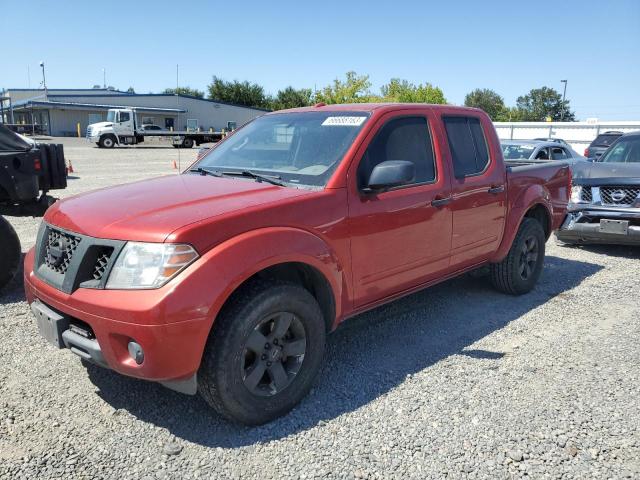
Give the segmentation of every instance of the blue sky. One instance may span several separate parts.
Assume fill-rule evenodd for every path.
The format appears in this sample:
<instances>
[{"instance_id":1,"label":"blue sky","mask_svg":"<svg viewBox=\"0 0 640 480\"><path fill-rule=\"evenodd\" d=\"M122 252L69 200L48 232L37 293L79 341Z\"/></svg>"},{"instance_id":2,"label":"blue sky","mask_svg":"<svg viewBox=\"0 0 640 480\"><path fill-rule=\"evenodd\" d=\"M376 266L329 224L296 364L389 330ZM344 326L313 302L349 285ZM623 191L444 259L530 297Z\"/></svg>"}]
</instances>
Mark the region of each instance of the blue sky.
<instances>
[{"instance_id":1,"label":"blue sky","mask_svg":"<svg viewBox=\"0 0 640 480\"><path fill-rule=\"evenodd\" d=\"M597 117L603 120L640 120L640 0L582 1L395 1L350 2L346 1L209 2L143 1L112 2L4 0L0 25L4 45L0 67L0 88L27 87L29 66L32 88L42 80L38 61L45 60L48 87L85 89L102 82L102 68L106 69L108 84L124 90L132 85L138 93L157 92L176 83L176 64L180 64L180 83L204 90L212 76L257 82L273 93L286 86L320 88L350 70L370 75L374 92L392 76L418 83L429 82L442 88L449 102L461 105L467 92L477 87L494 89L512 106L517 96L544 85L562 90L561 79L568 79L567 97L579 118Z\"/></svg>"}]
</instances>

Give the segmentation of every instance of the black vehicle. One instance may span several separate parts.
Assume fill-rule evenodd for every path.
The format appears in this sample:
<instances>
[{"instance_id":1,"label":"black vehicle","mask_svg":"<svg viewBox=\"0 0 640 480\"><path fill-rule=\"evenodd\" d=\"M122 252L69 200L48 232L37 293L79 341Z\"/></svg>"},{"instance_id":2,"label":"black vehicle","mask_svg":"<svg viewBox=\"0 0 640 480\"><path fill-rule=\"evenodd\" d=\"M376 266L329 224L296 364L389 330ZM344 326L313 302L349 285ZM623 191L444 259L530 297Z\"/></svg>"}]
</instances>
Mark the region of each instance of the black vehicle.
<instances>
[{"instance_id":1,"label":"black vehicle","mask_svg":"<svg viewBox=\"0 0 640 480\"><path fill-rule=\"evenodd\" d=\"M583 162L573 166L573 184L567 217L556 235L560 243L570 244L585 243L596 243L640 245L640 131L620 136L599 159L592 163Z\"/></svg>"},{"instance_id":2,"label":"black vehicle","mask_svg":"<svg viewBox=\"0 0 640 480\"><path fill-rule=\"evenodd\" d=\"M57 200L46 193L51 190L67 188L67 173L62 144L37 144L13 132L0 124L0 215L24 217L25 216L43 216L48 207ZM4 287L14 276L18 268L21 256L21 246L16 232L6 219L0 216L0 288Z\"/></svg>"},{"instance_id":3,"label":"black vehicle","mask_svg":"<svg viewBox=\"0 0 640 480\"><path fill-rule=\"evenodd\" d=\"M623 132L617 131L608 131L598 135L584 151L584 156L591 160L599 158L619 137L623 135Z\"/></svg>"}]
</instances>

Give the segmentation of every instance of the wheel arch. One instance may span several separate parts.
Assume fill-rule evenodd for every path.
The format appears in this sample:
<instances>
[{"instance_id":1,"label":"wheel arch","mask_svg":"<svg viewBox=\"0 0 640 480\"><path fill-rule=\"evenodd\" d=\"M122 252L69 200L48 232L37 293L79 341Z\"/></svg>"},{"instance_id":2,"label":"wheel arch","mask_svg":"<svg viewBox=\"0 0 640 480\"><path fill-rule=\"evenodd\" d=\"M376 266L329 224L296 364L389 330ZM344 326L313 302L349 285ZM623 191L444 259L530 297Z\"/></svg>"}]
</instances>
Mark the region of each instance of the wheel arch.
<instances>
[{"instance_id":1,"label":"wheel arch","mask_svg":"<svg viewBox=\"0 0 640 480\"><path fill-rule=\"evenodd\" d=\"M542 195L537 190L529 189L520 197L523 201L527 192L529 192L529 200L514 203L506 219L506 226L503 234L503 238L499 248L489 261L493 263L498 262L505 258L508 253L520 227L524 218L533 218L540 222L543 228L545 235L545 240L549 238L552 232L552 211L546 196Z\"/></svg>"}]
</instances>

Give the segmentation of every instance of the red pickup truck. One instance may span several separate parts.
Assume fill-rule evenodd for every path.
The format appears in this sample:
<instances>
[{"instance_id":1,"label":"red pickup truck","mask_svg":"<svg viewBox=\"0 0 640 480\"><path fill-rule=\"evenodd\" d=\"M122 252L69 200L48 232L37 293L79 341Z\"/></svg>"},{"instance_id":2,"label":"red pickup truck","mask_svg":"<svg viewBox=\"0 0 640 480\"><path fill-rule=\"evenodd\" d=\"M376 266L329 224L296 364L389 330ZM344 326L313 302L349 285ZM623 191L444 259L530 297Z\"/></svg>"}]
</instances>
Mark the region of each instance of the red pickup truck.
<instances>
[{"instance_id":1,"label":"red pickup truck","mask_svg":"<svg viewBox=\"0 0 640 480\"><path fill-rule=\"evenodd\" d=\"M248 424L262 424L287 412L308 392L322 361L326 334L351 316L486 264L490 265L492 282L500 291L520 295L533 289L543 267L545 242L565 217L571 182L570 167L560 162L506 165L490 118L480 110L449 106L398 104L322 105L272 113L257 118L228 137L182 174L112 187L60 201L49 209L39 230L36 246L25 255L25 291L42 336L60 348L67 348L84 359L132 377L156 381L181 392L200 395L226 418Z\"/></svg>"}]
</instances>

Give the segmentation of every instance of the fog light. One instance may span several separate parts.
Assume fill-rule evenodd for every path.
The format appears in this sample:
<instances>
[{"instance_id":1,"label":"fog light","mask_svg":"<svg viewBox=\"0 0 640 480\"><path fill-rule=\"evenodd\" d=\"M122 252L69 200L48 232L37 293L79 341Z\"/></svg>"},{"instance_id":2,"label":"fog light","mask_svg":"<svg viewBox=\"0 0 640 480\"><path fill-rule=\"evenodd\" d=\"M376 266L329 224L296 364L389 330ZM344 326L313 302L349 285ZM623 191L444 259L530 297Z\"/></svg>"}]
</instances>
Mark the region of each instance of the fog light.
<instances>
[{"instance_id":1,"label":"fog light","mask_svg":"<svg viewBox=\"0 0 640 480\"><path fill-rule=\"evenodd\" d=\"M143 363L144 359L144 353L142 348L139 344L134 341L130 341L128 344L128 350L129 354L135 361L139 365Z\"/></svg>"}]
</instances>

